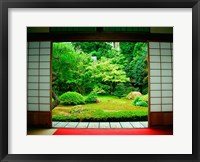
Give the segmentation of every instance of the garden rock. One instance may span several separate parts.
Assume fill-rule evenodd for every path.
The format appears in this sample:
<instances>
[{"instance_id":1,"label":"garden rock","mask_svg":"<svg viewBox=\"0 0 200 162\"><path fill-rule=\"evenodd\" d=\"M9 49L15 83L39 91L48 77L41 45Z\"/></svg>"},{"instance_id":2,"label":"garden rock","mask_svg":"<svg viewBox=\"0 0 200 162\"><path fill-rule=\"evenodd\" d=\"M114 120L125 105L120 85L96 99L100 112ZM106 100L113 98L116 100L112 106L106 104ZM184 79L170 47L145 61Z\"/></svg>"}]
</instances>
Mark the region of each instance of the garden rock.
<instances>
[{"instance_id":1,"label":"garden rock","mask_svg":"<svg viewBox=\"0 0 200 162\"><path fill-rule=\"evenodd\" d=\"M141 96L143 95L139 92L135 91L132 92L130 92L127 96L128 99L134 100L136 97Z\"/></svg>"}]
</instances>

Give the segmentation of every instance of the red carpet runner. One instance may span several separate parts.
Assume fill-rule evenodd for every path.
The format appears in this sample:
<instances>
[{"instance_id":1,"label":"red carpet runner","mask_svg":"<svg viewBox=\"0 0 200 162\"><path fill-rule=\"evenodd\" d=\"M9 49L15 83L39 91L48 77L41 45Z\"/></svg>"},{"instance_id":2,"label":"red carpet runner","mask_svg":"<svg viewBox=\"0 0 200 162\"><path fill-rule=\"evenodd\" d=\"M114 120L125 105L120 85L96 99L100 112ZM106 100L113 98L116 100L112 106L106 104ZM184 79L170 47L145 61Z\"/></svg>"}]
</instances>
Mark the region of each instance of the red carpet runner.
<instances>
[{"instance_id":1,"label":"red carpet runner","mask_svg":"<svg viewBox=\"0 0 200 162\"><path fill-rule=\"evenodd\" d=\"M81 129L75 128L60 128L56 130L53 135L173 135L173 131L172 128L144 128L138 129L140 128L134 129L89 129L79 128Z\"/></svg>"}]
</instances>

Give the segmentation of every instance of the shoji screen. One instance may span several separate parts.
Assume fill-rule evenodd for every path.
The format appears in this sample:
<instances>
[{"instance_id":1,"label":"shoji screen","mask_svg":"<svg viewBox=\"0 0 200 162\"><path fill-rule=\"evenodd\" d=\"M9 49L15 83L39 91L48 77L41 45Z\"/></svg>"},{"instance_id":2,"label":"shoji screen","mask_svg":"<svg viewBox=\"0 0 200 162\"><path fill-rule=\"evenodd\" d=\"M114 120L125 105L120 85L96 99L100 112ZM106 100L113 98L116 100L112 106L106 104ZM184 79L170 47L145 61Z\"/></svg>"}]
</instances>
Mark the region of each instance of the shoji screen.
<instances>
[{"instance_id":1,"label":"shoji screen","mask_svg":"<svg viewBox=\"0 0 200 162\"><path fill-rule=\"evenodd\" d=\"M154 120L155 114L156 114L157 118L164 118L162 116L155 113L173 112L173 44L169 42L149 42L149 61L150 75L149 73L150 79L150 113L155 112L153 116L149 116L151 117L151 121Z\"/></svg>"},{"instance_id":2,"label":"shoji screen","mask_svg":"<svg viewBox=\"0 0 200 162\"><path fill-rule=\"evenodd\" d=\"M51 62L50 58L51 54L51 42L47 41L49 42L28 42L27 57L27 110L30 112L50 112L51 110L51 100L50 102L51 94L51 77L50 73L51 71L51 67L50 62ZM41 118L39 117L34 117L39 120Z\"/></svg>"}]
</instances>

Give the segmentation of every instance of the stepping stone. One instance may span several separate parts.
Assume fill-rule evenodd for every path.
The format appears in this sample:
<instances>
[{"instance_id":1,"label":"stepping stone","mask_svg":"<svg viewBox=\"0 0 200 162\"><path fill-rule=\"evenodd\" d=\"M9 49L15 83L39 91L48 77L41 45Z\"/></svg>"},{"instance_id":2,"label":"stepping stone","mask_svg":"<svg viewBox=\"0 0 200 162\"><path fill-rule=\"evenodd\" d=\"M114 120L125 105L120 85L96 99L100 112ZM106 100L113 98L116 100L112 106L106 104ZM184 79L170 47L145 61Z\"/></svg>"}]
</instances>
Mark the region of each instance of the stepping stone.
<instances>
[{"instance_id":1,"label":"stepping stone","mask_svg":"<svg viewBox=\"0 0 200 162\"><path fill-rule=\"evenodd\" d=\"M139 122L146 128L148 128L148 122Z\"/></svg>"},{"instance_id":2,"label":"stepping stone","mask_svg":"<svg viewBox=\"0 0 200 162\"><path fill-rule=\"evenodd\" d=\"M111 129L112 128L122 128L119 122L110 122Z\"/></svg>"},{"instance_id":3,"label":"stepping stone","mask_svg":"<svg viewBox=\"0 0 200 162\"><path fill-rule=\"evenodd\" d=\"M120 123L123 129L124 128L133 128L133 127L130 122L120 122Z\"/></svg>"},{"instance_id":4,"label":"stepping stone","mask_svg":"<svg viewBox=\"0 0 200 162\"><path fill-rule=\"evenodd\" d=\"M100 122L100 128L110 128L110 126L109 122Z\"/></svg>"},{"instance_id":5,"label":"stepping stone","mask_svg":"<svg viewBox=\"0 0 200 162\"><path fill-rule=\"evenodd\" d=\"M58 128L62 128L66 126L68 123L69 122L61 122L57 123L54 127Z\"/></svg>"},{"instance_id":6,"label":"stepping stone","mask_svg":"<svg viewBox=\"0 0 200 162\"><path fill-rule=\"evenodd\" d=\"M52 127L54 127L60 122L56 121L58 122L52 122Z\"/></svg>"},{"instance_id":7,"label":"stepping stone","mask_svg":"<svg viewBox=\"0 0 200 162\"><path fill-rule=\"evenodd\" d=\"M90 122L88 128L99 128L99 122Z\"/></svg>"},{"instance_id":8,"label":"stepping stone","mask_svg":"<svg viewBox=\"0 0 200 162\"><path fill-rule=\"evenodd\" d=\"M87 128L89 124L89 122L79 122L78 126L75 128Z\"/></svg>"},{"instance_id":9,"label":"stepping stone","mask_svg":"<svg viewBox=\"0 0 200 162\"><path fill-rule=\"evenodd\" d=\"M144 126L139 122L131 122L132 126L135 128L144 128Z\"/></svg>"},{"instance_id":10,"label":"stepping stone","mask_svg":"<svg viewBox=\"0 0 200 162\"><path fill-rule=\"evenodd\" d=\"M76 128L76 127L78 124L78 122L70 122L64 127L67 128Z\"/></svg>"}]
</instances>

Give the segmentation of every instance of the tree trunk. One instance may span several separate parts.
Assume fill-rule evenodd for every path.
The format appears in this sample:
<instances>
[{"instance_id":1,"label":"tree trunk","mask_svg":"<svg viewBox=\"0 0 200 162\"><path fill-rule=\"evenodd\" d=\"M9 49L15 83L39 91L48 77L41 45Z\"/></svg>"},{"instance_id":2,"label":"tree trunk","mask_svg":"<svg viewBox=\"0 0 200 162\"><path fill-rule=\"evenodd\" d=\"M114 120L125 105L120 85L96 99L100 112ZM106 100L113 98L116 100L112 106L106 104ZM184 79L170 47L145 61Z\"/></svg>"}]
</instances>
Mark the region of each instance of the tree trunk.
<instances>
[{"instance_id":1,"label":"tree trunk","mask_svg":"<svg viewBox=\"0 0 200 162\"><path fill-rule=\"evenodd\" d=\"M113 85L111 81L110 83L110 96L112 94L113 90Z\"/></svg>"},{"instance_id":2,"label":"tree trunk","mask_svg":"<svg viewBox=\"0 0 200 162\"><path fill-rule=\"evenodd\" d=\"M52 103L52 109L53 109L57 106L59 105L60 101L56 94L54 94L56 93L52 91L52 96L54 100Z\"/></svg>"}]
</instances>

